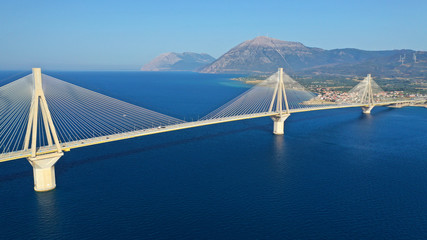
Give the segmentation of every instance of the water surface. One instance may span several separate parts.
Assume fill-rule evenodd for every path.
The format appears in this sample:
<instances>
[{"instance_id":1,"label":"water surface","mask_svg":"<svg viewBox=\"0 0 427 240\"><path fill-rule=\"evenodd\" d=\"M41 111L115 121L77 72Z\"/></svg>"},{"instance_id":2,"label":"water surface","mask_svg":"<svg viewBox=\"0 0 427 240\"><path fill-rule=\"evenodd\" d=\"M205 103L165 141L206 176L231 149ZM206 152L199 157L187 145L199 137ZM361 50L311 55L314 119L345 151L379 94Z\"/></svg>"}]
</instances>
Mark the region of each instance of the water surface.
<instances>
[{"instance_id":1,"label":"water surface","mask_svg":"<svg viewBox=\"0 0 427 240\"><path fill-rule=\"evenodd\" d=\"M286 122L284 136L272 135L272 121L268 118L240 121L160 134L72 150L64 155L56 165L57 187L54 191L39 194L33 191L32 169L26 159L0 163L0 230L2 239L273 239L427 239L427 209L427 109L412 107L397 109L376 106L370 115L363 115L360 108L351 108L293 114ZM49 72L50 75L140 106L186 120L196 119L210 112L246 90L247 86L239 82L230 82L231 75L218 75L186 73L108 72ZM3 85L10 73L0 72Z\"/></svg>"}]
</instances>

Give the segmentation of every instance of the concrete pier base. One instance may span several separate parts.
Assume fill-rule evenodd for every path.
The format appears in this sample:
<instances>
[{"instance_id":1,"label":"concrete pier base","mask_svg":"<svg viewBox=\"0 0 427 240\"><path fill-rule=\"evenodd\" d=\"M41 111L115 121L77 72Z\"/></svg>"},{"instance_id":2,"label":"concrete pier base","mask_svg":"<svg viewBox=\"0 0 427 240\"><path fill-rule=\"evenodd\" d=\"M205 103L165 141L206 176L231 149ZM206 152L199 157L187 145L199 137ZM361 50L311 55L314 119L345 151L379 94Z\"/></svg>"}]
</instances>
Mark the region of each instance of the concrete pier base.
<instances>
[{"instance_id":1,"label":"concrete pier base","mask_svg":"<svg viewBox=\"0 0 427 240\"><path fill-rule=\"evenodd\" d=\"M374 108L374 106L370 106L368 107L361 107L364 114L370 114L372 109Z\"/></svg>"},{"instance_id":2,"label":"concrete pier base","mask_svg":"<svg viewBox=\"0 0 427 240\"><path fill-rule=\"evenodd\" d=\"M401 108L406 106L410 106L410 103L396 103L398 104L394 104L387 107L396 108Z\"/></svg>"},{"instance_id":3,"label":"concrete pier base","mask_svg":"<svg viewBox=\"0 0 427 240\"><path fill-rule=\"evenodd\" d=\"M33 157L28 158L28 160L33 167L34 183L34 190L40 192L52 190L56 188L55 173L54 165L63 154L62 152L60 153L54 153Z\"/></svg>"},{"instance_id":4,"label":"concrete pier base","mask_svg":"<svg viewBox=\"0 0 427 240\"><path fill-rule=\"evenodd\" d=\"M284 123L286 119L291 115L289 114L284 114L281 116L275 116L271 117L274 123L273 133L276 135L283 135L284 133Z\"/></svg>"}]
</instances>

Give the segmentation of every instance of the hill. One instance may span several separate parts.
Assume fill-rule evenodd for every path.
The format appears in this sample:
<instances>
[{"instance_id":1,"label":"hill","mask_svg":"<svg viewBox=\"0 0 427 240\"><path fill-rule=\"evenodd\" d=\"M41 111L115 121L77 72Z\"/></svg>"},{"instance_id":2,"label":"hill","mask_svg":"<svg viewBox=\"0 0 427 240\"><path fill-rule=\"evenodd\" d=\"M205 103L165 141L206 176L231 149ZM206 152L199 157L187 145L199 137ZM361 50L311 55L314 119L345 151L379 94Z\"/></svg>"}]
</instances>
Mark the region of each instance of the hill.
<instances>
[{"instance_id":1,"label":"hill","mask_svg":"<svg viewBox=\"0 0 427 240\"><path fill-rule=\"evenodd\" d=\"M341 49L325 50L320 48L308 47L298 42L292 42L261 36L244 42L233 48L212 63L202 68L199 72L208 73L229 73L252 74L267 74L276 71L278 67L282 67L290 74L315 76L322 75L345 76L360 76L368 73L385 78L416 78L427 79L427 52L419 51L405 50L368 51L351 48Z\"/></svg>"},{"instance_id":2,"label":"hill","mask_svg":"<svg viewBox=\"0 0 427 240\"><path fill-rule=\"evenodd\" d=\"M207 54L203 53L201 54L189 52L180 53L168 52L170 53L165 53L158 56L148 63L142 66L141 70L144 71L195 71L204 66L212 62L216 59Z\"/></svg>"}]
</instances>

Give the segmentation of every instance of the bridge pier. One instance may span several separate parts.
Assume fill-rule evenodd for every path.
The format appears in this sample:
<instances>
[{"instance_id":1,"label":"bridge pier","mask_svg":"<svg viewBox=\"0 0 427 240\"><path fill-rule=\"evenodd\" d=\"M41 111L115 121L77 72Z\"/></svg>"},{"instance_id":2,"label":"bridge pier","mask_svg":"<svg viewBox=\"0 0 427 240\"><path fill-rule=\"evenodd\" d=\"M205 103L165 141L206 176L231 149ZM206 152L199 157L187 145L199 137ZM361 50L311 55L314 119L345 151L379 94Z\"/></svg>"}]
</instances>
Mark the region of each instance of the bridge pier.
<instances>
[{"instance_id":1,"label":"bridge pier","mask_svg":"<svg viewBox=\"0 0 427 240\"><path fill-rule=\"evenodd\" d=\"M273 132L276 135L283 135L284 133L284 123L286 119L291 115L289 114L285 114L277 116L272 116L271 119L272 119L274 123Z\"/></svg>"},{"instance_id":2,"label":"bridge pier","mask_svg":"<svg viewBox=\"0 0 427 240\"><path fill-rule=\"evenodd\" d=\"M402 108L403 107L403 103L397 103L393 105L391 105L388 107L395 108Z\"/></svg>"},{"instance_id":3,"label":"bridge pier","mask_svg":"<svg viewBox=\"0 0 427 240\"><path fill-rule=\"evenodd\" d=\"M33 168L34 184L34 190L38 192L50 191L56 188L55 173L54 165L63 154L62 152L60 153L54 153L36 156L37 157L31 157L27 158Z\"/></svg>"},{"instance_id":4,"label":"bridge pier","mask_svg":"<svg viewBox=\"0 0 427 240\"><path fill-rule=\"evenodd\" d=\"M369 106L367 107L361 107L364 114L370 114L372 109L375 107L373 106Z\"/></svg>"}]
</instances>

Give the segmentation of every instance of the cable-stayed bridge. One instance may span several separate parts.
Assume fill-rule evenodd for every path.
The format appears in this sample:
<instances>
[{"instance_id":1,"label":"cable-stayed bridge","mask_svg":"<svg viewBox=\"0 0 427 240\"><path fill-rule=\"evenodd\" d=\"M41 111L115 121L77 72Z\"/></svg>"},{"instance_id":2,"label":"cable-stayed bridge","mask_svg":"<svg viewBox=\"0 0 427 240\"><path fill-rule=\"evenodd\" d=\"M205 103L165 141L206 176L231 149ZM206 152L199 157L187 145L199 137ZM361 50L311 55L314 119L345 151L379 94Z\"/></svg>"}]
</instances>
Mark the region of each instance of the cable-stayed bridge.
<instances>
[{"instance_id":1,"label":"cable-stayed bridge","mask_svg":"<svg viewBox=\"0 0 427 240\"><path fill-rule=\"evenodd\" d=\"M271 117L274 123L273 134L284 134L284 122L290 114L300 112L353 107L361 107L364 113L370 113L373 107L390 105L401 106L415 101L406 99L389 98L369 75L351 90L333 102L324 101L317 95L307 90L289 76L280 68L278 72L199 120L191 123L115 99L43 74L39 68L34 68L33 73L1 87L0 92L0 162L26 158L33 167L34 177L34 187L36 191L47 191L56 188L54 165L63 154L71 149L136 137L233 121L264 117Z\"/></svg>"}]
</instances>

